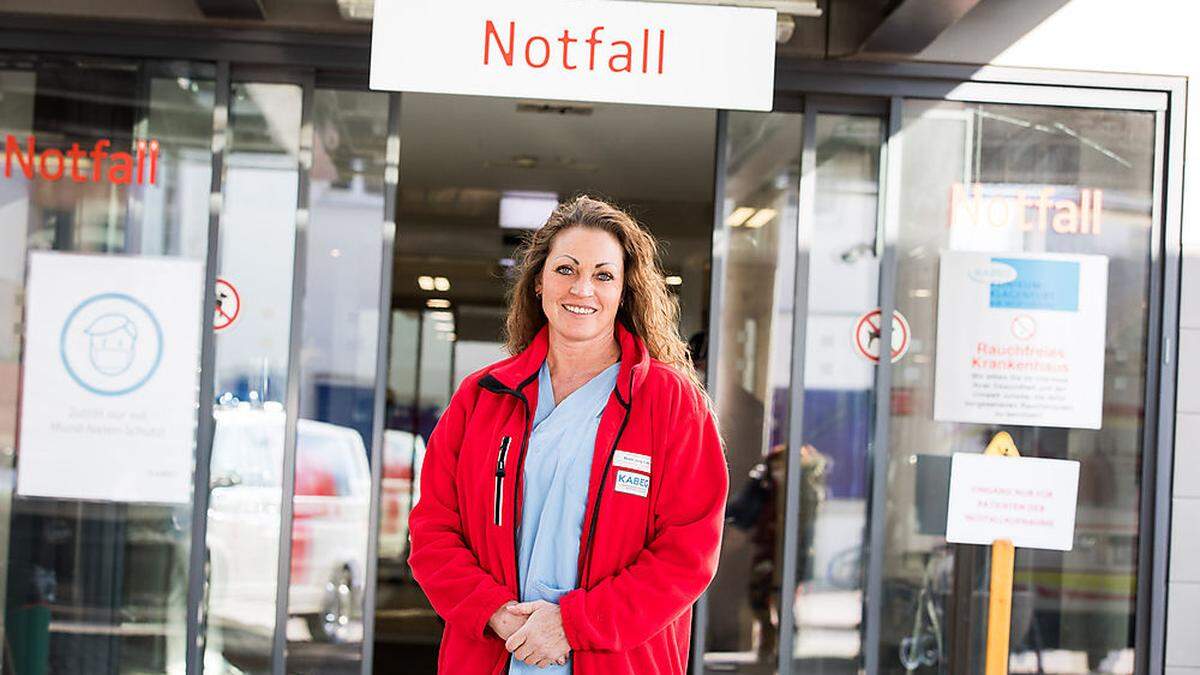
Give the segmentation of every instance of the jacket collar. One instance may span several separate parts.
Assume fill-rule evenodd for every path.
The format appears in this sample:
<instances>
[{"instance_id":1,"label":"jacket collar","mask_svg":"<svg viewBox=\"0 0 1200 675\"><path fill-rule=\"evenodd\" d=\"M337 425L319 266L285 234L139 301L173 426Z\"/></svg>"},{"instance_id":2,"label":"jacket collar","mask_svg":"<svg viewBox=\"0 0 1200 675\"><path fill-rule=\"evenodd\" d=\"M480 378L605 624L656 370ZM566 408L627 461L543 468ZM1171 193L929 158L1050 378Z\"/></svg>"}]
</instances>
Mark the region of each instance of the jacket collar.
<instances>
[{"instance_id":1,"label":"jacket collar","mask_svg":"<svg viewBox=\"0 0 1200 675\"><path fill-rule=\"evenodd\" d=\"M548 326L543 326L529 345L520 353L495 365L480 381L480 385L488 390L523 395L524 388L537 379L538 372L548 353ZM642 340L631 332L622 322L617 321L615 331L620 354L620 364L617 381L617 395L626 406L645 378L650 366L650 358Z\"/></svg>"}]
</instances>

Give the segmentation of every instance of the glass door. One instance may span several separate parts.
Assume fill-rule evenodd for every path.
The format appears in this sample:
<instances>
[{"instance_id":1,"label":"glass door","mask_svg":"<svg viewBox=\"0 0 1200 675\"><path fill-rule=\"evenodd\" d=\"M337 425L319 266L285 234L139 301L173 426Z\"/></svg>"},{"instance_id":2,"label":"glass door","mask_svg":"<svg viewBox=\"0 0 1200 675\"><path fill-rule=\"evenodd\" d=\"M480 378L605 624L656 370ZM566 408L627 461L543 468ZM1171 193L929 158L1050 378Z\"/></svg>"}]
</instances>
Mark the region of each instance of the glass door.
<instances>
[{"instance_id":1,"label":"glass door","mask_svg":"<svg viewBox=\"0 0 1200 675\"><path fill-rule=\"evenodd\" d=\"M0 180L0 468L0 540L3 544L5 673L183 672L194 457L204 261L207 257L210 153L214 115L215 69L211 64L7 55L0 57L0 133L10 165Z\"/></svg>"},{"instance_id":2,"label":"glass door","mask_svg":"<svg viewBox=\"0 0 1200 675\"><path fill-rule=\"evenodd\" d=\"M214 429L211 456L207 535L207 641L204 672L268 671L271 666L279 579L280 533L288 470L294 463L296 417L288 397L292 355L295 260L297 256L298 194L302 165L300 160L303 87L298 83L237 79L232 82L222 193L218 305L215 317Z\"/></svg>"},{"instance_id":3,"label":"glass door","mask_svg":"<svg viewBox=\"0 0 1200 675\"><path fill-rule=\"evenodd\" d=\"M732 486L720 569L707 597L704 672L785 672L858 673L863 657L863 547L866 536L874 410L874 364L861 347L878 348L879 339L858 345L855 327L878 307L879 185L885 122L878 105L813 98L801 112L727 114L723 223L718 224L718 249L724 264L713 305L720 308L719 346L709 381L727 446Z\"/></svg>"},{"instance_id":4,"label":"glass door","mask_svg":"<svg viewBox=\"0 0 1200 675\"><path fill-rule=\"evenodd\" d=\"M240 74L235 68L230 99L229 144L226 148L217 313L215 421L208 516L207 646L204 672L360 673L364 662L364 610L374 590L370 540L380 475L376 461L381 443L380 304L391 289L384 276L392 242L387 192L395 189L396 141L390 95L343 87L318 86L312 73Z\"/></svg>"},{"instance_id":5,"label":"glass door","mask_svg":"<svg viewBox=\"0 0 1200 675\"><path fill-rule=\"evenodd\" d=\"M1139 512L1146 480L1142 468L1147 446L1147 355L1152 328L1152 254L1159 231L1155 216L1156 114L1152 111L905 99L895 104L902 157L893 167L896 195L889 234L896 260L894 303L912 328L912 348L892 369L887 445L880 505L873 514L881 529L880 584L878 673L977 673L986 625L988 547L946 543L946 484L951 453L979 453L997 431L1009 431L1023 456L1079 461L1078 503L1073 548L1066 552L1017 548L1012 610L1010 667L1017 673L1133 673L1138 580Z\"/></svg>"},{"instance_id":6,"label":"glass door","mask_svg":"<svg viewBox=\"0 0 1200 675\"><path fill-rule=\"evenodd\" d=\"M997 431L1008 431L1024 456L1078 461L1080 475L1073 547L1069 552L1017 549L1010 647L1013 673L1134 673L1139 612L1147 456L1155 435L1145 422L1154 412L1155 252L1158 248L1162 111L1150 99L1130 99L1132 109L1107 109L1124 99L1100 92L1076 91L1075 108L1032 104L1039 90L979 87L961 95L1015 101L991 103L897 98L877 101L809 98L800 112L726 113L718 185L724 202L714 234L714 354L709 383L726 440L732 484L720 569L701 606L694 672L797 673L972 673L980 670L986 629L988 548L945 541L951 455L981 452Z\"/></svg>"}]
</instances>

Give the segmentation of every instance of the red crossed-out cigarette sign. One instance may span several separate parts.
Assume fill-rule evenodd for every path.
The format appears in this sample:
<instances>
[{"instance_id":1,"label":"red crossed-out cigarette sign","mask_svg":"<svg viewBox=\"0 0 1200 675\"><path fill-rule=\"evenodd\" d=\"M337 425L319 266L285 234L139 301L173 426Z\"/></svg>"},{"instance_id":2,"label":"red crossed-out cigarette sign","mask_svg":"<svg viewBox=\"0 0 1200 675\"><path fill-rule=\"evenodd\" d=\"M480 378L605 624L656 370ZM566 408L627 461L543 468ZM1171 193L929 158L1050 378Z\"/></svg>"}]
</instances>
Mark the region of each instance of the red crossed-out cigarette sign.
<instances>
[{"instance_id":1,"label":"red crossed-out cigarette sign","mask_svg":"<svg viewBox=\"0 0 1200 675\"><path fill-rule=\"evenodd\" d=\"M879 363L881 350L881 310L875 309L861 316L855 323L853 340L856 350L860 355L874 363ZM890 342L892 363L899 361L908 350L911 339L911 330L907 319L898 311L893 311L892 334Z\"/></svg>"},{"instance_id":2,"label":"red crossed-out cigarette sign","mask_svg":"<svg viewBox=\"0 0 1200 675\"><path fill-rule=\"evenodd\" d=\"M213 328L216 332L229 328L239 316L241 307L241 296L233 285L228 281L222 278L218 278L215 285L216 297Z\"/></svg>"}]
</instances>

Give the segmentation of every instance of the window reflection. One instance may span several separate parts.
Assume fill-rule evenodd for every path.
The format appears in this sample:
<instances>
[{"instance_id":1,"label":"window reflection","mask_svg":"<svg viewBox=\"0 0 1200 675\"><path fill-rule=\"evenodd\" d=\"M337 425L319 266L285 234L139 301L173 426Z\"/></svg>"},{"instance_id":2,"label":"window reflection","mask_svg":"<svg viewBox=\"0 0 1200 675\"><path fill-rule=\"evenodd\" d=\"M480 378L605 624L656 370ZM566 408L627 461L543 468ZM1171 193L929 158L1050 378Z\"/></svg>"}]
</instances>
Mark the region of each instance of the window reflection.
<instances>
[{"instance_id":1,"label":"window reflection","mask_svg":"<svg viewBox=\"0 0 1200 675\"><path fill-rule=\"evenodd\" d=\"M158 141L157 180L136 185L104 180L49 179L36 173L31 179L15 166L12 176L0 178L0 324L0 472L11 476L14 457L23 288L26 255L37 249L131 256L169 256L203 260L206 252L215 69L201 64L127 61L122 59L6 56L0 60L0 141L11 134L25 142L32 135L39 151L70 152L74 145L91 148L103 140L109 153L134 153L139 142ZM88 673L107 668L141 672L183 672L191 507L13 497L11 479L0 486L0 549L7 600L4 615L6 669L21 672ZM79 175L95 177L91 158L79 158Z\"/></svg>"},{"instance_id":2,"label":"window reflection","mask_svg":"<svg viewBox=\"0 0 1200 675\"><path fill-rule=\"evenodd\" d=\"M803 422L800 453L800 509L796 517L799 553L796 597L795 673L858 673L862 663L863 595L863 548L869 508L868 493L874 412L874 365L859 353L852 342L858 319L878 307L879 265L875 253L883 121L878 117L820 113L815 124L815 181L813 234L810 246L806 327Z\"/></svg>"},{"instance_id":3,"label":"window reflection","mask_svg":"<svg viewBox=\"0 0 1200 675\"><path fill-rule=\"evenodd\" d=\"M985 548L944 544L945 515L929 495L945 487L949 454L980 451L998 429L1010 431L1024 456L1073 459L1081 462L1075 546L1069 553L1018 549L1013 603L1012 672L1077 673L1132 672L1140 477L1144 417L1145 359L1155 121L1150 113L1002 105L979 105L911 100L904 105L904 157L898 253L897 306L908 317L917 338L909 355L894 369L888 501L882 662L887 672L963 672L974 667L987 604ZM933 422L934 361L939 256L944 251L965 249L1004 252L1100 254L1109 258L1103 418L1100 430ZM1043 189L1078 195L1085 189L1103 191L1103 227L1099 233L1076 233L998 225L965 237L952 212L954 184L978 184L991 195Z\"/></svg>"},{"instance_id":4,"label":"window reflection","mask_svg":"<svg viewBox=\"0 0 1200 675\"><path fill-rule=\"evenodd\" d=\"M785 494L787 419L791 356L797 218L802 125L800 114L730 113L725 213L728 236L721 345L714 398L730 471L731 493L718 573L708 591L709 608L705 662L707 672L759 672L763 666L772 667L777 655L780 611L791 611L779 607Z\"/></svg>"},{"instance_id":5,"label":"window reflection","mask_svg":"<svg viewBox=\"0 0 1200 675\"><path fill-rule=\"evenodd\" d=\"M371 475L368 450L375 422L375 380L379 326L388 106L388 94L320 89L314 93L314 160L310 171L309 210L300 373L301 386L290 576L287 670L291 672L358 673L362 656L364 599L371 580L367 575ZM386 482L389 455L385 437L384 472Z\"/></svg>"},{"instance_id":6,"label":"window reflection","mask_svg":"<svg viewBox=\"0 0 1200 675\"><path fill-rule=\"evenodd\" d=\"M289 350L298 180L301 89L296 85L236 82L232 85L224 184L219 277L236 289L242 305L235 322L216 333L215 422L207 537L208 625L204 672L221 673L268 668L274 629L286 417L284 411Z\"/></svg>"}]
</instances>

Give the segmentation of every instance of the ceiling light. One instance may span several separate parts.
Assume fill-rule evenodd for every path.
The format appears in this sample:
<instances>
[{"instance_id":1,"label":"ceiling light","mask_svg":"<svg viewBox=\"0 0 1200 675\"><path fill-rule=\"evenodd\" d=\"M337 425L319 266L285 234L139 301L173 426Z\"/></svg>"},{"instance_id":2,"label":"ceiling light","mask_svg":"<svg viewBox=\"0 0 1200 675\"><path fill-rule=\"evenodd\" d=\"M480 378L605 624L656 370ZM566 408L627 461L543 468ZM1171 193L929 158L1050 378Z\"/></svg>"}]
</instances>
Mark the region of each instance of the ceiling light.
<instances>
[{"instance_id":1,"label":"ceiling light","mask_svg":"<svg viewBox=\"0 0 1200 675\"><path fill-rule=\"evenodd\" d=\"M746 221L745 226L749 228L761 228L775 217L778 212L773 209L766 208L761 209Z\"/></svg>"},{"instance_id":2,"label":"ceiling light","mask_svg":"<svg viewBox=\"0 0 1200 675\"><path fill-rule=\"evenodd\" d=\"M678 286L682 285L683 281L681 276L675 275L670 275L665 278L665 283L670 286Z\"/></svg>"},{"instance_id":3,"label":"ceiling light","mask_svg":"<svg viewBox=\"0 0 1200 675\"><path fill-rule=\"evenodd\" d=\"M426 301L426 306L433 309L447 309L451 307L451 303L449 299L431 298Z\"/></svg>"},{"instance_id":4,"label":"ceiling light","mask_svg":"<svg viewBox=\"0 0 1200 675\"><path fill-rule=\"evenodd\" d=\"M437 291L444 292L450 290L450 283L447 277L438 276L433 279L434 287Z\"/></svg>"},{"instance_id":5,"label":"ceiling light","mask_svg":"<svg viewBox=\"0 0 1200 675\"><path fill-rule=\"evenodd\" d=\"M535 230L540 228L558 206L558 195L553 192L515 191L506 191L501 194L499 209L499 223L501 228Z\"/></svg>"},{"instance_id":6,"label":"ceiling light","mask_svg":"<svg viewBox=\"0 0 1200 675\"><path fill-rule=\"evenodd\" d=\"M337 248L330 249L329 255L334 258L339 258L341 255L341 250Z\"/></svg>"},{"instance_id":7,"label":"ceiling light","mask_svg":"<svg viewBox=\"0 0 1200 675\"><path fill-rule=\"evenodd\" d=\"M454 332L454 327L453 323L439 322L434 322L434 330L445 333Z\"/></svg>"},{"instance_id":8,"label":"ceiling light","mask_svg":"<svg viewBox=\"0 0 1200 675\"><path fill-rule=\"evenodd\" d=\"M776 42L779 44L785 44L790 41L795 32L796 22L793 16L786 14L778 14L776 28Z\"/></svg>"},{"instance_id":9,"label":"ceiling light","mask_svg":"<svg viewBox=\"0 0 1200 675\"><path fill-rule=\"evenodd\" d=\"M739 227L745 224L746 220L755 213L755 208L743 206L735 209L727 218L726 225L730 227Z\"/></svg>"},{"instance_id":10,"label":"ceiling light","mask_svg":"<svg viewBox=\"0 0 1200 675\"><path fill-rule=\"evenodd\" d=\"M454 318L453 312L447 311L433 311L428 314L431 319L438 321L448 321L453 322Z\"/></svg>"},{"instance_id":11,"label":"ceiling light","mask_svg":"<svg viewBox=\"0 0 1200 675\"><path fill-rule=\"evenodd\" d=\"M354 21L370 21L373 17L374 4L373 0L337 0L337 4L339 13L343 19Z\"/></svg>"},{"instance_id":12,"label":"ceiling light","mask_svg":"<svg viewBox=\"0 0 1200 675\"><path fill-rule=\"evenodd\" d=\"M421 290L432 291L435 289L435 281L433 277L424 275L418 277L418 284Z\"/></svg>"}]
</instances>

